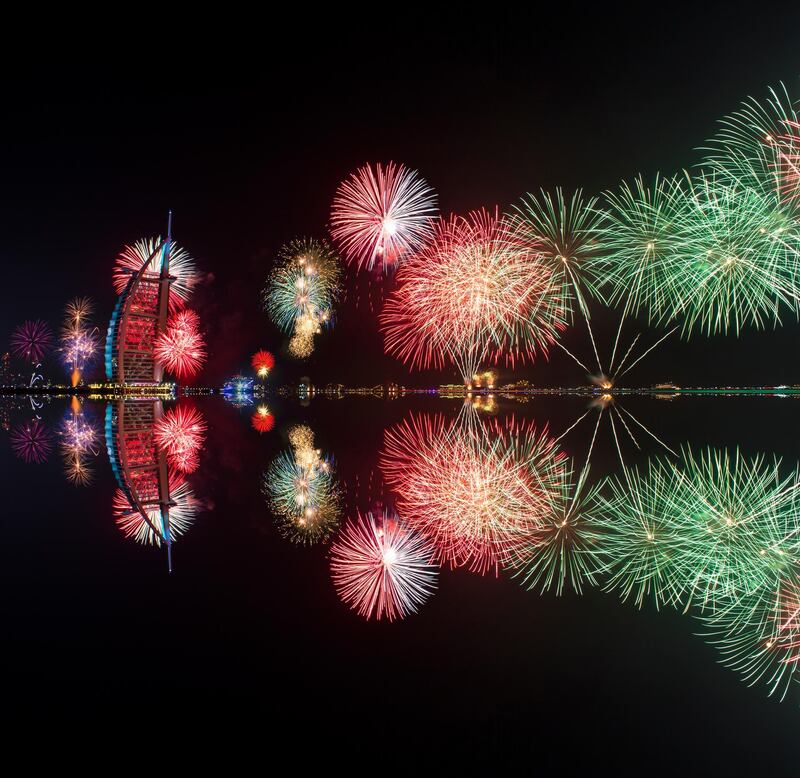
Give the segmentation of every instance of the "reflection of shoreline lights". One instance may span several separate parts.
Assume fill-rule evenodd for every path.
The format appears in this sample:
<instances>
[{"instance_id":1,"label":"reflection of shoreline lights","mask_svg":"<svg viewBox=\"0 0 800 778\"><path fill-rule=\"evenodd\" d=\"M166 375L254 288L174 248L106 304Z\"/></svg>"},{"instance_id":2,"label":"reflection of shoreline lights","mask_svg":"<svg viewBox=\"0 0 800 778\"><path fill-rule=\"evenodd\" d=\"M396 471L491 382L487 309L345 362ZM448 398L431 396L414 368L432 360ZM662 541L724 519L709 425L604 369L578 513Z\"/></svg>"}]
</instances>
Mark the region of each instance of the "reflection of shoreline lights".
<instances>
[{"instance_id":1,"label":"reflection of shoreline lights","mask_svg":"<svg viewBox=\"0 0 800 778\"><path fill-rule=\"evenodd\" d=\"M454 568L463 566L482 575L515 558L520 546L527 546L534 542L546 516L552 512L554 499L564 479L562 459L553 440L545 434L537 435L534 430L490 431L472 417L474 411L467 409L455 423L446 424L442 417L414 416L386 432L381 466L388 483L396 493L398 513L408 526L424 535L435 546L438 559Z\"/></svg>"},{"instance_id":2,"label":"reflection of shoreline lights","mask_svg":"<svg viewBox=\"0 0 800 778\"><path fill-rule=\"evenodd\" d=\"M288 349L290 354L297 358L305 358L313 352L315 335L320 333L323 327L331 326L332 310L339 296L341 272L338 260L331 247L325 242L312 239L297 239L282 248L276 265L269 277L262 294L263 307L277 327L286 333L292 335Z\"/></svg>"},{"instance_id":3,"label":"reflection of shoreline lights","mask_svg":"<svg viewBox=\"0 0 800 778\"><path fill-rule=\"evenodd\" d=\"M239 375L236 375L225 382L222 388L222 395L226 402L230 403L235 407L245 407L254 404L254 379Z\"/></svg>"},{"instance_id":4,"label":"reflection of shoreline lights","mask_svg":"<svg viewBox=\"0 0 800 778\"><path fill-rule=\"evenodd\" d=\"M13 452L17 457L30 464L40 464L46 461L52 452L54 447L52 435L41 419L34 419L16 426L10 431L10 441Z\"/></svg>"},{"instance_id":5,"label":"reflection of shoreline lights","mask_svg":"<svg viewBox=\"0 0 800 778\"><path fill-rule=\"evenodd\" d=\"M331 568L334 584L340 599L366 619L375 618L401 619L414 612L424 603L436 588L437 570L434 550L423 537L402 527L396 519L385 514L378 520L369 512L366 517L359 515L356 520L347 522L331 547Z\"/></svg>"},{"instance_id":6,"label":"reflection of shoreline lights","mask_svg":"<svg viewBox=\"0 0 800 778\"><path fill-rule=\"evenodd\" d=\"M199 317L194 311L184 310L170 316L166 330L157 337L154 346L155 357L170 372L180 379L193 377L199 372L206 360L205 344L199 329Z\"/></svg>"},{"instance_id":7,"label":"reflection of shoreline lights","mask_svg":"<svg viewBox=\"0 0 800 778\"><path fill-rule=\"evenodd\" d=\"M284 537L295 542L313 544L328 538L338 522L340 510L339 492L333 478L330 464L313 445L313 433L307 426L300 425L290 429L289 438L292 449L282 452L271 464L262 479L262 491L276 519L279 531Z\"/></svg>"},{"instance_id":8,"label":"reflection of shoreline lights","mask_svg":"<svg viewBox=\"0 0 800 778\"><path fill-rule=\"evenodd\" d=\"M259 378L265 379L274 366L275 360L271 352L264 350L258 350L253 356L251 362L253 368L256 372Z\"/></svg>"},{"instance_id":9,"label":"reflection of shoreline lights","mask_svg":"<svg viewBox=\"0 0 800 778\"><path fill-rule=\"evenodd\" d=\"M270 431L274 428L275 420L274 416L270 411L268 407L264 405L260 405L256 409L251 418L251 425L258 433L265 433Z\"/></svg>"},{"instance_id":10,"label":"reflection of shoreline lights","mask_svg":"<svg viewBox=\"0 0 800 778\"><path fill-rule=\"evenodd\" d=\"M538 352L545 355L564 327L564 301L560 290L554 287L552 271L543 263L537 245L526 241L498 213L482 210L463 217L453 216L436 224L431 242L404 262L397 275L398 287L387 300L380 318L387 353L395 355L412 369L441 368L449 361L457 366L466 384L483 362L504 360L508 363L534 358Z\"/></svg>"},{"instance_id":11,"label":"reflection of shoreline lights","mask_svg":"<svg viewBox=\"0 0 800 778\"><path fill-rule=\"evenodd\" d=\"M350 175L338 188L332 205L331 222L331 234L347 260L361 268L371 269L379 261L385 270L396 265L408 254L421 248L432 234L432 226L437 213L435 193L418 173L391 161L387 166L366 164Z\"/></svg>"},{"instance_id":12,"label":"reflection of shoreline lights","mask_svg":"<svg viewBox=\"0 0 800 778\"><path fill-rule=\"evenodd\" d=\"M154 437L157 445L165 452L170 465L183 473L190 473L195 471L199 465L199 453L203 446L207 427L205 420L197 408L179 405L174 408L167 410L157 422L154 429Z\"/></svg>"},{"instance_id":13,"label":"reflection of shoreline lights","mask_svg":"<svg viewBox=\"0 0 800 778\"><path fill-rule=\"evenodd\" d=\"M199 278L194 262L187 251L173 241L170 245L169 262L169 273L173 280L170 285L169 308L172 312L179 310L189 298ZM113 273L114 290L118 295L123 292L132 274L139 271L148 259L162 242L161 237L137 240L132 246L126 246L116 260ZM161 271L162 252L160 250L150 264L146 272L148 276L158 276Z\"/></svg>"},{"instance_id":14,"label":"reflection of shoreline lights","mask_svg":"<svg viewBox=\"0 0 800 778\"><path fill-rule=\"evenodd\" d=\"M17 357L33 363L37 363L43 360L53 341L53 334L47 323L41 320L29 320L16 327L10 338L10 349L12 354Z\"/></svg>"},{"instance_id":15,"label":"reflection of shoreline lights","mask_svg":"<svg viewBox=\"0 0 800 778\"><path fill-rule=\"evenodd\" d=\"M198 508L198 503L191 488L179 474L171 473L169 477L170 502L169 511L169 528L172 539L185 535L194 522ZM162 542L161 535L152 528L138 511L133 508L122 490L117 489L113 499L113 511L116 524L127 538L131 538L138 543L161 547ZM148 508L147 513L151 524L158 529L163 525L160 506Z\"/></svg>"}]
</instances>

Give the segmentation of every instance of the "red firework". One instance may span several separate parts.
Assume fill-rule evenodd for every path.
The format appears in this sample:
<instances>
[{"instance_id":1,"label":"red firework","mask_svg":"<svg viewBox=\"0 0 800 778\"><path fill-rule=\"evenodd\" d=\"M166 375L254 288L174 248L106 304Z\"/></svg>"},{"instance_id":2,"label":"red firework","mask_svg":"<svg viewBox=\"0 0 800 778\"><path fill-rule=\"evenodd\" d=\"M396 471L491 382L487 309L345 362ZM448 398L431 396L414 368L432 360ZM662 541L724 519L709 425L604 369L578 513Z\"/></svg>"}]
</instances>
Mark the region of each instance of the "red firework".
<instances>
[{"instance_id":1,"label":"red firework","mask_svg":"<svg viewBox=\"0 0 800 778\"><path fill-rule=\"evenodd\" d=\"M157 445L165 451L170 465L181 472L188 473L195 471L199 464L199 454L204 444L207 425L202 415L196 408L180 405L167 411L155 425L154 434Z\"/></svg>"},{"instance_id":2,"label":"red firework","mask_svg":"<svg viewBox=\"0 0 800 778\"><path fill-rule=\"evenodd\" d=\"M166 369L180 379L194 377L206 361L206 353L204 339L199 330L199 316L192 310L183 310L171 316L166 329L155 341L154 348L156 358L163 364Z\"/></svg>"},{"instance_id":3,"label":"red firework","mask_svg":"<svg viewBox=\"0 0 800 778\"><path fill-rule=\"evenodd\" d=\"M398 288L388 299L380 318L387 353L393 354L414 368L442 367L447 361L454 362L467 382L483 362L504 360L512 364L519 359L533 359L538 351L545 354L564 326L564 306L560 290L538 247L526 239L495 211L490 213L482 209L465 217L455 216L437 223L432 240L404 263L397 274Z\"/></svg>"},{"instance_id":4,"label":"red firework","mask_svg":"<svg viewBox=\"0 0 800 778\"><path fill-rule=\"evenodd\" d=\"M408 254L420 248L430 236L437 210L435 193L418 174L402 165L391 162L387 166L367 164L355 171L338 188L332 205L331 224L332 235L347 260L361 268L371 268L379 261L385 269L395 265Z\"/></svg>"},{"instance_id":5,"label":"red firework","mask_svg":"<svg viewBox=\"0 0 800 778\"><path fill-rule=\"evenodd\" d=\"M161 246L161 238L141 239L131 246L126 246L116 259L113 272L114 289L118 295L124 290L133 274L137 273L148 263L145 272L148 277L157 277L161 273L163 254ZM186 251L173 242L171 246L169 264L169 274L172 279L170 286L169 306L171 311L179 310L185 304L198 280L198 274L193 260Z\"/></svg>"},{"instance_id":6,"label":"red firework","mask_svg":"<svg viewBox=\"0 0 800 778\"><path fill-rule=\"evenodd\" d=\"M495 575L505 561L516 557L520 549L536 542L545 520L551 513L564 477L564 468L554 440L545 434L537 435L533 430L498 435L496 430L488 431L470 413L449 424L441 417L414 417L387 431L380 465L397 498L397 512L408 526L424 535L435 546L439 560L453 567L465 567L482 574L494 569Z\"/></svg>"},{"instance_id":7,"label":"red firework","mask_svg":"<svg viewBox=\"0 0 800 778\"><path fill-rule=\"evenodd\" d=\"M259 406L253 414L251 418L251 424L254 430L260 433L270 432L274 427L275 419L272 413L264 406Z\"/></svg>"},{"instance_id":8,"label":"red firework","mask_svg":"<svg viewBox=\"0 0 800 778\"><path fill-rule=\"evenodd\" d=\"M43 359L53 342L53 333L47 323L41 320L29 320L20 325L13 331L10 341L10 349L15 356L33 363L38 363Z\"/></svg>"},{"instance_id":9,"label":"red firework","mask_svg":"<svg viewBox=\"0 0 800 778\"><path fill-rule=\"evenodd\" d=\"M10 434L10 441L12 449L16 456L28 463L35 464L44 463L54 449L53 436L41 420L35 419L13 428Z\"/></svg>"},{"instance_id":10,"label":"red firework","mask_svg":"<svg viewBox=\"0 0 800 778\"><path fill-rule=\"evenodd\" d=\"M257 373L262 378L267 376L270 370L274 367L275 361L274 357L271 352L264 350L258 350L253 356L251 362L253 368Z\"/></svg>"}]
</instances>

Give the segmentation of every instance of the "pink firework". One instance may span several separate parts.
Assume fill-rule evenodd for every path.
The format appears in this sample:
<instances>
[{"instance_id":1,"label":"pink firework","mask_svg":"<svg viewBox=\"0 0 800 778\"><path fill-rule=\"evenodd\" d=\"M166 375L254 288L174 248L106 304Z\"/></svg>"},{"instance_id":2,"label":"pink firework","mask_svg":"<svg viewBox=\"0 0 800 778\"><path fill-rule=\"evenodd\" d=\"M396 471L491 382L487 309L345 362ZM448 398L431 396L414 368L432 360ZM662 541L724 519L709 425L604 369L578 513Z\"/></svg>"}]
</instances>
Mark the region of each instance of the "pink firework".
<instances>
[{"instance_id":1,"label":"pink firework","mask_svg":"<svg viewBox=\"0 0 800 778\"><path fill-rule=\"evenodd\" d=\"M53 342L53 333L47 323L41 320L29 320L18 326L12 334L10 341L11 353L34 364L42 361Z\"/></svg>"},{"instance_id":2,"label":"pink firework","mask_svg":"<svg viewBox=\"0 0 800 778\"><path fill-rule=\"evenodd\" d=\"M564 477L562 459L553 440L545 434L538 435L532 430L522 433L497 434L496 429L486 429L468 413L450 424L441 417L415 416L386 432L381 464L386 480L397 496L397 513L410 528L419 532L435 546L438 560L453 567L465 567L482 575L492 570L497 574L501 565L517 556L521 549L535 543L546 518L550 516Z\"/></svg>"},{"instance_id":3,"label":"pink firework","mask_svg":"<svg viewBox=\"0 0 800 778\"><path fill-rule=\"evenodd\" d=\"M11 446L16 456L28 463L39 464L47 460L54 447L53 436L40 419L35 419L12 428L10 435Z\"/></svg>"},{"instance_id":4,"label":"pink firework","mask_svg":"<svg viewBox=\"0 0 800 778\"><path fill-rule=\"evenodd\" d=\"M438 570L433 549L423 537L401 526L395 517L385 514L378 519L371 512L365 517L358 515L357 520L346 523L331 548L331 568L334 585L341 600L367 619L387 617L391 622L396 618L403 618L418 609L435 590Z\"/></svg>"},{"instance_id":5,"label":"pink firework","mask_svg":"<svg viewBox=\"0 0 800 778\"><path fill-rule=\"evenodd\" d=\"M788 132L779 139L778 164L778 185L780 197L783 202L793 206L800 206L800 122L787 121L786 124Z\"/></svg>"},{"instance_id":6,"label":"pink firework","mask_svg":"<svg viewBox=\"0 0 800 778\"><path fill-rule=\"evenodd\" d=\"M199 464L199 454L204 444L207 425L201 413L194 407L179 405L167 411L155 425L154 434L157 445L166 452L170 465L180 472L187 473L194 472Z\"/></svg>"},{"instance_id":7,"label":"pink firework","mask_svg":"<svg viewBox=\"0 0 800 778\"><path fill-rule=\"evenodd\" d=\"M196 375L202 367L206 360L206 353L204 339L199 330L199 318L195 312L190 310L184 310L172 315L169 320L165 331L159 335L155 342L155 355L168 371L180 379L190 378Z\"/></svg>"},{"instance_id":8,"label":"pink firework","mask_svg":"<svg viewBox=\"0 0 800 778\"><path fill-rule=\"evenodd\" d=\"M116 259L113 272L114 289L118 295L125 289L131 277L146 265L145 274L151 278L160 277L164 252L161 237L139 240L131 246L126 246ZM179 310L186 303L198 281L199 276L193 260L188 253L173 241L171 246L169 260L169 274L173 280L170 286L169 306L171 311Z\"/></svg>"},{"instance_id":9,"label":"pink firework","mask_svg":"<svg viewBox=\"0 0 800 778\"><path fill-rule=\"evenodd\" d=\"M447 362L455 363L467 383L484 362L531 360L539 353L545 354L563 329L565 308L560 289L541 254L540 247L526 239L495 211L480 210L465 217L455 216L438 222L432 240L404 263L397 274L398 288L387 300L380 318L387 352L398 357L412 368L440 368Z\"/></svg>"},{"instance_id":10,"label":"pink firework","mask_svg":"<svg viewBox=\"0 0 800 778\"><path fill-rule=\"evenodd\" d=\"M361 268L371 268L380 262L385 270L397 265L406 255L419 249L431 237L433 224L437 211L435 193L417 173L401 164L390 162L387 166L367 164L355 171L338 188L332 205L331 230L332 236L347 260Z\"/></svg>"}]
</instances>

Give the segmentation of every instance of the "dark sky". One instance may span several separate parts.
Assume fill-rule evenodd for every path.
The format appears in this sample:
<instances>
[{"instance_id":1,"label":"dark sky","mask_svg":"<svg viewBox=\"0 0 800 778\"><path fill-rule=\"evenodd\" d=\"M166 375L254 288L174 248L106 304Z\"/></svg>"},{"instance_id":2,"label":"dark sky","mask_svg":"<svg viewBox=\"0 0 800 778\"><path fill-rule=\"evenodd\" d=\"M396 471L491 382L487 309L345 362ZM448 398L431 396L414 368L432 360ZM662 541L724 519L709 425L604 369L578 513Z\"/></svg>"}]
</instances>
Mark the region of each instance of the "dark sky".
<instances>
[{"instance_id":1,"label":"dark sky","mask_svg":"<svg viewBox=\"0 0 800 778\"><path fill-rule=\"evenodd\" d=\"M74 42L68 35L8 63L2 75L4 120L0 125L0 256L6 271L0 315L0 339L24 318L43 317L57 325L62 303L75 294L90 294L104 323L114 305L109 275L114 255L124 243L163 230L168 207L175 211L175 235L210 276L197 300L208 332L211 360L201 380L215 382L244 365L259 345L278 350L282 341L259 310L258 295L271 260L283 242L297 236L326 236L330 203L338 182L364 161L399 160L420 171L437 191L443 212L463 211L483 205L507 206L525 192L560 185L596 193L638 173L673 172L699 161L695 148L714 131L715 122L748 95L764 96L767 86L783 80L800 94L800 11L791 4L756 13L750 8L662 5L655 9L584 11L573 5L523 18L510 10L455 11L439 17L398 8L393 19L371 23L336 16L292 21L202 18L196 30L181 19L136 19L136 29ZM636 383L670 378L686 383L800 383L800 369L793 358L797 325L776 332L668 343L630 379ZM309 375L316 381L408 380L403 366L384 357L364 278L350 288L334 331L323 336L309 365L283 365L277 377ZM539 383L582 382L584 375L558 353L549 364L522 371ZM580 328L566 336L567 344L588 358L588 342ZM613 333L600 319L600 339L608 342Z\"/></svg>"}]
</instances>

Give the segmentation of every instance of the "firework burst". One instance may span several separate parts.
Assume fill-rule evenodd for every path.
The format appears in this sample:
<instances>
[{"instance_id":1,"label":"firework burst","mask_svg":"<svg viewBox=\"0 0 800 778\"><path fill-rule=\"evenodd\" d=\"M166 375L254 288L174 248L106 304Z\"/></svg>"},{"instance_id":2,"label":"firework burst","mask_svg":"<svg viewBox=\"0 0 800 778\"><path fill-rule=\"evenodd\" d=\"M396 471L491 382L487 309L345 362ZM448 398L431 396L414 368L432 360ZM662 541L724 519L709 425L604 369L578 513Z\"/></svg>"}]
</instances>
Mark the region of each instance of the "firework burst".
<instances>
[{"instance_id":1,"label":"firework burst","mask_svg":"<svg viewBox=\"0 0 800 778\"><path fill-rule=\"evenodd\" d=\"M541 260L541 253L495 212L479 211L464 217L455 216L437 223L431 241L406 261L397 273L398 288L387 300L380 321L385 340L385 349L414 368L442 367L447 361L454 362L467 383L484 361L531 359L539 352L545 354L563 327L564 303L559 291L553 284L553 274Z\"/></svg>"},{"instance_id":2,"label":"firework burst","mask_svg":"<svg viewBox=\"0 0 800 778\"><path fill-rule=\"evenodd\" d=\"M589 512L599 538L595 551L600 571L609 574L607 588L619 591L623 599L632 598L640 607L648 597L658 605L692 605L713 611L728 598L745 598L763 589L773 587L782 575L800 560L800 525L797 520L800 477L796 471L785 478L780 474L778 461L767 463L761 456L749 461L738 453L710 450L698 456L686 448L680 463L659 459L649 461L646 471L625 468L622 478L611 477Z\"/></svg>"},{"instance_id":3,"label":"firework burst","mask_svg":"<svg viewBox=\"0 0 800 778\"><path fill-rule=\"evenodd\" d=\"M54 448L53 437L41 419L34 419L13 428L10 433L10 441L13 452L17 457L30 464L40 464L47 460Z\"/></svg>"},{"instance_id":4,"label":"firework burst","mask_svg":"<svg viewBox=\"0 0 800 778\"><path fill-rule=\"evenodd\" d=\"M166 330L157 337L154 346L155 357L170 372L180 379L192 378L199 372L206 360L205 342L199 328L199 317L193 310L183 310L171 315Z\"/></svg>"},{"instance_id":5,"label":"firework burst","mask_svg":"<svg viewBox=\"0 0 800 778\"><path fill-rule=\"evenodd\" d=\"M334 584L340 599L366 619L387 617L389 621L403 618L417 610L435 590L438 570L433 549L423 537L403 527L395 517L385 513L379 518L368 512L366 517L359 515L355 521L346 523L331 548L331 570Z\"/></svg>"},{"instance_id":6,"label":"firework burst","mask_svg":"<svg viewBox=\"0 0 800 778\"><path fill-rule=\"evenodd\" d=\"M140 271L152 256L151 260L145 272L149 277L157 277L161 274L163 257L162 239L158 237L138 240L131 246L126 246L116 259L113 274L114 291L119 294L125 289L132 275ZM169 261L169 273L173 280L170 286L169 306L171 311L177 311L185 305L199 280L199 276L194 261L186 251L173 241L170 248Z\"/></svg>"},{"instance_id":7,"label":"firework burst","mask_svg":"<svg viewBox=\"0 0 800 778\"><path fill-rule=\"evenodd\" d=\"M514 431L504 434L498 429L487 430L472 409L465 405L465 412L450 424L441 417L413 417L386 432L381 465L386 480L397 496L397 511L407 526L425 536L435 547L438 560L453 567L466 567L481 574L493 571L497 574L505 561L519 557L521 546L530 547L544 527L544 517L550 515L563 478L561 459L553 440L545 434L537 435L534 430Z\"/></svg>"},{"instance_id":8,"label":"firework burst","mask_svg":"<svg viewBox=\"0 0 800 778\"><path fill-rule=\"evenodd\" d=\"M266 378L274 366L275 360L271 352L264 350L258 350L253 356L251 362L253 368L262 380Z\"/></svg>"},{"instance_id":9,"label":"firework burst","mask_svg":"<svg viewBox=\"0 0 800 778\"><path fill-rule=\"evenodd\" d=\"M575 481L571 471L564 465L562 481L552 489L551 509L541 512L541 526L528 542L514 545L504 561L505 565L513 570L527 589L538 589L542 592L552 591L561 596L565 586L572 588L576 593L581 593L584 585L594 586L597 582L597 571L592 559L601 537L594 526L584 515L585 508L595 500L600 484L584 489L587 470Z\"/></svg>"},{"instance_id":10,"label":"firework burst","mask_svg":"<svg viewBox=\"0 0 800 778\"><path fill-rule=\"evenodd\" d=\"M14 329L10 341L10 348L13 355L34 364L42 361L53 343L53 333L47 323L41 320L28 320Z\"/></svg>"},{"instance_id":11,"label":"firework burst","mask_svg":"<svg viewBox=\"0 0 800 778\"><path fill-rule=\"evenodd\" d=\"M760 101L750 97L743 102L739 110L722 119L717 133L704 147L706 155L702 165L716 174L719 179L732 186L754 189L764 196L774 198L780 193L784 184L785 161L781 157L787 150L786 139L800 119L800 106L790 96L785 86L770 89L766 100Z\"/></svg>"},{"instance_id":12,"label":"firework burst","mask_svg":"<svg viewBox=\"0 0 800 778\"><path fill-rule=\"evenodd\" d=\"M780 580L774 588L766 587L747 597L731 598L712 613L701 617L704 627L703 636L719 650L724 665L740 673L749 686L761 682L768 685L770 695L775 694L783 701L791 689L796 689L800 678L800 590L796 569L792 576Z\"/></svg>"},{"instance_id":13,"label":"firework burst","mask_svg":"<svg viewBox=\"0 0 800 778\"><path fill-rule=\"evenodd\" d=\"M123 491L118 488L113 499L112 508L116 525L126 537L144 545L160 546L168 531L172 540L185 535L194 523L198 510L199 504L191 488L181 475L174 473L169 474L170 506L165 517L160 507L156 505L145 508L147 519L133 506Z\"/></svg>"},{"instance_id":14,"label":"firework burst","mask_svg":"<svg viewBox=\"0 0 800 778\"><path fill-rule=\"evenodd\" d=\"M338 188L333 202L331 216L331 234L347 260L361 268L372 268L379 262L385 270L394 267L408 255L420 249L431 236L437 211L435 193L417 173L401 164L390 162L387 166L367 164L355 171Z\"/></svg>"},{"instance_id":15,"label":"firework burst","mask_svg":"<svg viewBox=\"0 0 800 778\"><path fill-rule=\"evenodd\" d=\"M165 452L170 465L178 471L184 473L194 472L199 465L199 454L203 447L207 428L206 422L197 408L180 405L167 411L156 423L154 430L154 437L158 446Z\"/></svg>"},{"instance_id":16,"label":"firework burst","mask_svg":"<svg viewBox=\"0 0 800 778\"><path fill-rule=\"evenodd\" d=\"M266 405L259 405L256 409L251 418L251 425L253 429L260 433L265 433L270 431L274 428L275 418Z\"/></svg>"},{"instance_id":17,"label":"firework burst","mask_svg":"<svg viewBox=\"0 0 800 778\"><path fill-rule=\"evenodd\" d=\"M338 524L340 509L340 497L338 488L334 480L330 463L313 444L313 434L309 427L299 425L291 429L289 435L291 449L281 453L272 463L262 478L262 491L276 519L278 528L283 536L297 543L311 544L326 540Z\"/></svg>"},{"instance_id":18,"label":"firework burst","mask_svg":"<svg viewBox=\"0 0 800 778\"><path fill-rule=\"evenodd\" d=\"M90 318L93 310L92 301L86 297L77 297L67 303L65 310L65 319L61 330L60 349L63 358L70 372L73 386L77 385L86 367L96 355L99 347L99 333L96 327L91 326Z\"/></svg>"},{"instance_id":19,"label":"firework burst","mask_svg":"<svg viewBox=\"0 0 800 778\"><path fill-rule=\"evenodd\" d=\"M313 351L315 335L331 325L333 308L339 297L341 286L341 270L338 259L327 242L310 239L294 240L282 248L276 265L269 277L262 294L263 306L274 323L283 331L292 334L288 353L297 358L305 358Z\"/></svg>"}]
</instances>

